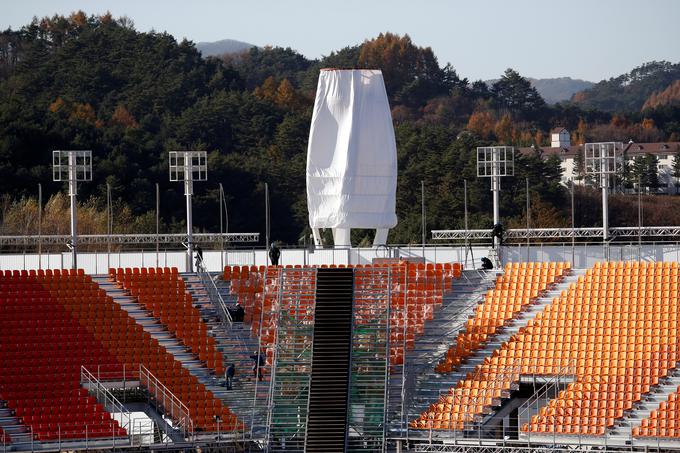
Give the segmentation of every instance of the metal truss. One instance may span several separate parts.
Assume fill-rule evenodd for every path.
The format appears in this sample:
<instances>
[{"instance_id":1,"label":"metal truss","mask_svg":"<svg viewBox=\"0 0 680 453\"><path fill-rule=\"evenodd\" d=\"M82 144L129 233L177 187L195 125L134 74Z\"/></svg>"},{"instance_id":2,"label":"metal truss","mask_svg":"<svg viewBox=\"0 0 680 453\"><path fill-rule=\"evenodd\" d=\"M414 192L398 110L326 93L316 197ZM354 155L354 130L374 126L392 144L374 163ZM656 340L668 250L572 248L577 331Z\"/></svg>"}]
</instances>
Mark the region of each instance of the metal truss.
<instances>
[{"instance_id":1,"label":"metal truss","mask_svg":"<svg viewBox=\"0 0 680 453\"><path fill-rule=\"evenodd\" d=\"M589 445L565 445L555 444L533 445L503 445L502 441L497 445L479 445L448 443L415 443L411 442L407 451L422 452L482 453L536 453L575 452L591 452L596 451L602 453L639 452L674 452L679 451L672 448L640 447L638 448L629 446L613 447Z\"/></svg>"},{"instance_id":2,"label":"metal truss","mask_svg":"<svg viewBox=\"0 0 680 453\"><path fill-rule=\"evenodd\" d=\"M178 244L187 241L187 234L118 234L114 235L78 235L78 243L82 245L87 244L111 245L130 244ZM71 235L45 235L41 236L31 235L24 236L0 236L0 246L42 245L63 245L70 239ZM193 243L217 243L223 241L228 243L245 242L259 242L259 233L198 233L193 235Z\"/></svg>"},{"instance_id":3,"label":"metal truss","mask_svg":"<svg viewBox=\"0 0 680 453\"><path fill-rule=\"evenodd\" d=\"M593 228L547 228L525 229L510 229L505 231L504 238L508 240L513 239L547 239L570 238L602 238L603 229L599 227ZM675 237L680 236L680 226L653 227L620 227L610 228L609 233L612 238L659 237ZM433 240L466 240L485 239L490 240L492 236L491 229L476 229L472 230L431 230Z\"/></svg>"}]
</instances>

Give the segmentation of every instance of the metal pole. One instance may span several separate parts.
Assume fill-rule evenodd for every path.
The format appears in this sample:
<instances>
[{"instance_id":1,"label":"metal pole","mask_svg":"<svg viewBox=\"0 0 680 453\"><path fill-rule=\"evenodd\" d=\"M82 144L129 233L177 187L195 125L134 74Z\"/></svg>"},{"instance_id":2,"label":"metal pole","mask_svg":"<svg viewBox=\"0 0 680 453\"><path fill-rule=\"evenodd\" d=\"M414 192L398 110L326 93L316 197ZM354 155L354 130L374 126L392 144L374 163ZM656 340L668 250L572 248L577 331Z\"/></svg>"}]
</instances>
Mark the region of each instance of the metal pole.
<instances>
[{"instance_id":1,"label":"metal pole","mask_svg":"<svg viewBox=\"0 0 680 453\"><path fill-rule=\"evenodd\" d=\"M156 248L156 267L159 268L159 221L160 213L159 215L160 204L159 183L155 183L156 193Z\"/></svg>"},{"instance_id":2,"label":"metal pole","mask_svg":"<svg viewBox=\"0 0 680 453\"><path fill-rule=\"evenodd\" d=\"M493 219L494 225L500 223L499 204L500 181L499 168L499 153L500 151L496 148L494 148L492 154L492 178L493 204Z\"/></svg>"},{"instance_id":3,"label":"metal pole","mask_svg":"<svg viewBox=\"0 0 680 453\"><path fill-rule=\"evenodd\" d=\"M608 174L603 172L601 175L602 187L602 204L603 226L603 241L607 242L608 238L609 219L608 214L608 187L609 179Z\"/></svg>"},{"instance_id":4,"label":"metal pole","mask_svg":"<svg viewBox=\"0 0 680 453\"><path fill-rule=\"evenodd\" d=\"M222 183L219 183L219 213L220 235L220 255L221 269L224 269L224 257L223 252L224 248L223 225L223 188Z\"/></svg>"},{"instance_id":5,"label":"metal pole","mask_svg":"<svg viewBox=\"0 0 680 453\"><path fill-rule=\"evenodd\" d=\"M530 236L529 232L530 226L530 200L529 183L529 177L525 178L526 186L526 210L527 232L527 262L531 261L530 260Z\"/></svg>"},{"instance_id":6,"label":"metal pole","mask_svg":"<svg viewBox=\"0 0 680 453\"><path fill-rule=\"evenodd\" d=\"M467 264L468 246L469 242L468 241L468 218L467 195L467 180L464 180L464 217L465 239L465 262L464 266L467 268Z\"/></svg>"},{"instance_id":7,"label":"metal pole","mask_svg":"<svg viewBox=\"0 0 680 453\"><path fill-rule=\"evenodd\" d=\"M268 183L265 183L265 237L266 243L265 247L268 252L270 244L270 217L269 194ZM270 264L269 257L268 253L266 253L265 261L266 260L266 265Z\"/></svg>"},{"instance_id":8,"label":"metal pole","mask_svg":"<svg viewBox=\"0 0 680 453\"><path fill-rule=\"evenodd\" d=\"M426 232L426 219L425 196L425 187L424 182L425 181L421 180L421 231L422 239L421 237L422 249L422 253L423 259L425 262L425 254Z\"/></svg>"},{"instance_id":9,"label":"metal pole","mask_svg":"<svg viewBox=\"0 0 680 453\"><path fill-rule=\"evenodd\" d=\"M193 272L193 251L194 247L193 242L193 230L192 207L192 194L193 190L192 179L193 175L190 165L190 159L185 157L184 162L185 191L186 201L187 223L187 266L188 272Z\"/></svg>"},{"instance_id":10,"label":"metal pole","mask_svg":"<svg viewBox=\"0 0 680 453\"><path fill-rule=\"evenodd\" d=\"M39 269L42 269L42 260L41 262L42 254L42 195L42 188L40 182L38 185L38 259Z\"/></svg>"},{"instance_id":11,"label":"metal pole","mask_svg":"<svg viewBox=\"0 0 680 453\"><path fill-rule=\"evenodd\" d=\"M72 268L77 270L77 203L76 199L77 191L76 168L76 156L74 152L69 152L69 195L71 204L70 209L71 234Z\"/></svg>"},{"instance_id":12,"label":"metal pole","mask_svg":"<svg viewBox=\"0 0 680 453\"><path fill-rule=\"evenodd\" d=\"M494 147L492 154L492 177L491 175L493 198L493 224L494 226L500 223L499 200L500 189L499 160L499 150ZM497 248L500 244L500 239L494 236L492 239L494 248Z\"/></svg>"},{"instance_id":13,"label":"metal pole","mask_svg":"<svg viewBox=\"0 0 680 453\"><path fill-rule=\"evenodd\" d=\"M642 213L641 182L641 178L639 175L638 180L638 245L639 249L638 253L640 262L642 259L641 239L642 217Z\"/></svg>"},{"instance_id":14,"label":"metal pole","mask_svg":"<svg viewBox=\"0 0 680 453\"><path fill-rule=\"evenodd\" d=\"M110 268L111 241L112 229L112 217L111 194L111 187L109 183L106 184L107 194L107 249L108 253L107 254L107 267Z\"/></svg>"},{"instance_id":15,"label":"metal pole","mask_svg":"<svg viewBox=\"0 0 680 453\"><path fill-rule=\"evenodd\" d=\"M574 182L575 181L571 180L571 224L572 246L572 261L571 259L572 266L575 266L575 234L574 230L575 226L575 222L574 199Z\"/></svg>"}]
</instances>

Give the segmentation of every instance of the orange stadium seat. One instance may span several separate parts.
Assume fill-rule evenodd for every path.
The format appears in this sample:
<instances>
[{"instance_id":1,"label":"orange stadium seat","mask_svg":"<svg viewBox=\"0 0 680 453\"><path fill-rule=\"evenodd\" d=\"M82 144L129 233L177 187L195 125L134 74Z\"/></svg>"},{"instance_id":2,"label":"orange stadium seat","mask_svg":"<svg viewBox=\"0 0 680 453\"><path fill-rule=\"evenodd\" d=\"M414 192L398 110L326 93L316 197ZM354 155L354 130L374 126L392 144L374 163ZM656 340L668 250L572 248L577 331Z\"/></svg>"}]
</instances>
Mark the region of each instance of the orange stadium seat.
<instances>
[{"instance_id":1,"label":"orange stadium seat","mask_svg":"<svg viewBox=\"0 0 680 453\"><path fill-rule=\"evenodd\" d=\"M221 354L217 351L215 339L207 335L208 330L200 315L199 310L193 306L191 296L185 289L185 284L174 267L167 273L167 268L149 269L144 268L124 269L109 269L109 276L138 300L139 304L151 313L173 334L202 361L206 362L207 367L219 374L225 373Z\"/></svg>"},{"instance_id":2,"label":"orange stadium seat","mask_svg":"<svg viewBox=\"0 0 680 453\"><path fill-rule=\"evenodd\" d=\"M530 432L590 435L602 435L672 369L678 360L678 310L678 263L606 262L599 263L582 276L533 319L472 373L410 425L415 428L461 429L477 415L488 412L495 397L509 391L520 375L555 375L567 372L575 376L575 380L526 424L521 429ZM655 421L669 418L666 405L633 433L637 435L669 435L672 431L660 431L665 425ZM474 388L484 388L483 394L471 394ZM442 413L450 414L444 420Z\"/></svg>"},{"instance_id":3,"label":"orange stadium seat","mask_svg":"<svg viewBox=\"0 0 680 453\"><path fill-rule=\"evenodd\" d=\"M80 365L85 366L103 379L120 377L124 374L134 377L142 364L188 406L191 417L197 429L211 431L216 429L215 416L220 416L222 429L242 429L242 423L168 352L87 275L65 271L45 272L27 277L0 277L0 359L9 365L0 372L0 399L5 399L23 423L32 426L37 440L63 439L119 435L126 434L80 386ZM164 268L160 273L176 280L177 273ZM90 418L79 419L81 413L94 414ZM39 409L49 404L52 410ZM28 302L32 310L25 310ZM84 412L82 407L93 407ZM21 373L21 382L15 379Z\"/></svg>"}]
</instances>

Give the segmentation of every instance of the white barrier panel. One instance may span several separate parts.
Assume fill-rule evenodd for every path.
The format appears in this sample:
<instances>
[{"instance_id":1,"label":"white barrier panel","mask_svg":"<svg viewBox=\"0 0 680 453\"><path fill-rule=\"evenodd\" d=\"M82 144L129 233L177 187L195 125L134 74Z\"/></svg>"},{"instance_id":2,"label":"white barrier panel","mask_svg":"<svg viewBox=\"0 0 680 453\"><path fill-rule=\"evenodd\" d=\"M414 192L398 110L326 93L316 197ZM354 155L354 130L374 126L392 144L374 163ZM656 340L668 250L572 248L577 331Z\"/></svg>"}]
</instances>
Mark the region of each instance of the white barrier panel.
<instances>
[{"instance_id":1,"label":"white barrier panel","mask_svg":"<svg viewBox=\"0 0 680 453\"><path fill-rule=\"evenodd\" d=\"M660 244L628 244L604 246L600 244L570 245L515 245L502 247L500 259L503 263L527 261L570 261L575 269L592 267L598 260L627 261L640 259L647 261L680 261L680 243L665 243ZM369 264L374 260L388 257L423 260L423 247L357 248L346 249L318 248L313 251L305 249L282 249L280 259L280 265ZM84 269L87 274L106 274L110 267L175 267L181 272L186 272L186 251L140 251L139 252L85 253L78 254L78 267ZM71 253L57 254L0 254L0 270L58 269L71 268ZM489 247L470 247L466 250L463 246L437 246L424 249L425 261L429 263L459 262L467 269L480 268L481 258L488 255ZM264 249L250 250L204 251L203 260L210 272L220 272L225 265L262 266L268 264L267 253Z\"/></svg>"}]
</instances>

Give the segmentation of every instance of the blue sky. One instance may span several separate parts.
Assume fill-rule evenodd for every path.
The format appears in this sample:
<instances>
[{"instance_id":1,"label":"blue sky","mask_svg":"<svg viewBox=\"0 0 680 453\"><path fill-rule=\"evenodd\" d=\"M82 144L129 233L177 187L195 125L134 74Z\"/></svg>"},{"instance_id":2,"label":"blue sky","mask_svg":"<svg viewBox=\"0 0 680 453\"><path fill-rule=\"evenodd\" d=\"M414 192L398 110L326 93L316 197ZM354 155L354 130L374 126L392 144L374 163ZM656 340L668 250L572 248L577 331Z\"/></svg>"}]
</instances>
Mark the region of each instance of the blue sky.
<instances>
[{"instance_id":1,"label":"blue sky","mask_svg":"<svg viewBox=\"0 0 680 453\"><path fill-rule=\"evenodd\" d=\"M114 16L128 15L140 31L167 31L179 39L186 37L195 42L232 38L258 45L275 45L293 48L312 59L348 45L357 44L382 32L408 33L417 45L432 47L442 66L450 61L460 74L472 80L495 78L510 66L523 75L540 78L566 76L596 81L621 74L644 62L655 60L680 61L680 0L573 0L560 2L549 0L429 0L362 0L260 0L221 1L217 0L25 0L21 1L5 0L0 28L18 28L29 22L33 16L64 14L80 9L89 14L111 11Z\"/></svg>"}]
</instances>

